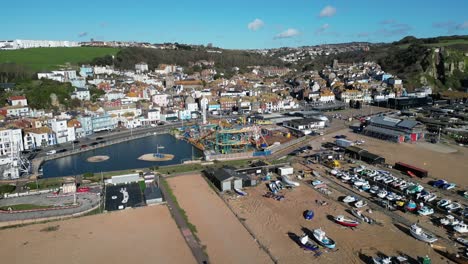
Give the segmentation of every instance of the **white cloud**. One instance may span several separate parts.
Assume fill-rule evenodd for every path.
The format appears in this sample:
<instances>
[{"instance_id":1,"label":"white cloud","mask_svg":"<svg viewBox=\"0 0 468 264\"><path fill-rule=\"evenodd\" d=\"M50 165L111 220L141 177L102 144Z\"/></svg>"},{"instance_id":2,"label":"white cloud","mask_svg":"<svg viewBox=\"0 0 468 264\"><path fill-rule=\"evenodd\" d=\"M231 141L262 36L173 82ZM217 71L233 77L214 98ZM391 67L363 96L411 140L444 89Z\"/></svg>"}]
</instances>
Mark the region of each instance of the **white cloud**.
<instances>
[{"instance_id":1,"label":"white cloud","mask_svg":"<svg viewBox=\"0 0 468 264\"><path fill-rule=\"evenodd\" d=\"M247 26L249 30L256 31L258 30L264 26L264 22L261 20L257 18L256 19L249 23Z\"/></svg>"},{"instance_id":2,"label":"white cloud","mask_svg":"<svg viewBox=\"0 0 468 264\"><path fill-rule=\"evenodd\" d=\"M468 29L468 21L465 21L465 22L456 26L456 29L460 30L467 29Z\"/></svg>"},{"instance_id":3,"label":"white cloud","mask_svg":"<svg viewBox=\"0 0 468 264\"><path fill-rule=\"evenodd\" d=\"M275 39L290 38L294 37L300 34L300 32L296 29L290 28L278 34L274 37Z\"/></svg>"},{"instance_id":4,"label":"white cloud","mask_svg":"<svg viewBox=\"0 0 468 264\"><path fill-rule=\"evenodd\" d=\"M326 6L326 7L322 9L319 15L321 17L331 17L335 15L337 10L336 9L335 7L331 6Z\"/></svg>"},{"instance_id":5,"label":"white cloud","mask_svg":"<svg viewBox=\"0 0 468 264\"><path fill-rule=\"evenodd\" d=\"M78 37L84 37L88 35L88 32L80 32L78 35Z\"/></svg>"}]
</instances>

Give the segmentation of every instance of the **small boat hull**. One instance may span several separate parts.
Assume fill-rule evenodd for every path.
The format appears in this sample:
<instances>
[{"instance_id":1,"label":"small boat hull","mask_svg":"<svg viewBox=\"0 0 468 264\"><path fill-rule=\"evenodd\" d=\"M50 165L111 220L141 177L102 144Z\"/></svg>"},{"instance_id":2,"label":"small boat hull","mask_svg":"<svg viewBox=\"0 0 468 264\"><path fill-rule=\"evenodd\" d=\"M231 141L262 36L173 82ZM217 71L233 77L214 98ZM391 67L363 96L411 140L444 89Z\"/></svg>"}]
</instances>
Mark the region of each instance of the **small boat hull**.
<instances>
[{"instance_id":1,"label":"small boat hull","mask_svg":"<svg viewBox=\"0 0 468 264\"><path fill-rule=\"evenodd\" d=\"M234 189L236 193L242 196L246 196L248 194L240 189L236 188Z\"/></svg>"},{"instance_id":2,"label":"small boat hull","mask_svg":"<svg viewBox=\"0 0 468 264\"><path fill-rule=\"evenodd\" d=\"M347 219L342 216L338 216L336 217L335 218L335 222L343 226L348 227L357 227L359 224L359 222L349 219Z\"/></svg>"}]
</instances>

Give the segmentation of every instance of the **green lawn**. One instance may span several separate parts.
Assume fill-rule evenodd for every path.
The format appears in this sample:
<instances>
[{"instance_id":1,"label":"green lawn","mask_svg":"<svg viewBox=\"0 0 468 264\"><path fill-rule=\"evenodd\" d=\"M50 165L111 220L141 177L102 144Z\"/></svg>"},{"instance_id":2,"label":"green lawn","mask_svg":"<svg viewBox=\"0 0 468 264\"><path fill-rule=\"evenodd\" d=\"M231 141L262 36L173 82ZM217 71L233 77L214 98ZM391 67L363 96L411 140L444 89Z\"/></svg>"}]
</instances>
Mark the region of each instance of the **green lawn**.
<instances>
[{"instance_id":1,"label":"green lawn","mask_svg":"<svg viewBox=\"0 0 468 264\"><path fill-rule=\"evenodd\" d=\"M1 195L5 193L10 193L12 192L17 188L13 185L5 184L7 185L1 185L0 188L0 195Z\"/></svg>"},{"instance_id":2,"label":"green lawn","mask_svg":"<svg viewBox=\"0 0 468 264\"><path fill-rule=\"evenodd\" d=\"M14 211L26 210L41 209L50 208L53 206L48 206L29 204L18 204L16 205L4 206L0 207L0 211L1 210L7 211L9 207L10 208Z\"/></svg>"},{"instance_id":3,"label":"green lawn","mask_svg":"<svg viewBox=\"0 0 468 264\"><path fill-rule=\"evenodd\" d=\"M60 68L60 66L68 64L77 66L78 63L92 60L93 58L100 57L107 55L115 55L120 50L116 48L92 47L75 47L71 48L37 48L17 50L0 51L0 63L14 63L24 65L35 71L48 71Z\"/></svg>"}]
</instances>

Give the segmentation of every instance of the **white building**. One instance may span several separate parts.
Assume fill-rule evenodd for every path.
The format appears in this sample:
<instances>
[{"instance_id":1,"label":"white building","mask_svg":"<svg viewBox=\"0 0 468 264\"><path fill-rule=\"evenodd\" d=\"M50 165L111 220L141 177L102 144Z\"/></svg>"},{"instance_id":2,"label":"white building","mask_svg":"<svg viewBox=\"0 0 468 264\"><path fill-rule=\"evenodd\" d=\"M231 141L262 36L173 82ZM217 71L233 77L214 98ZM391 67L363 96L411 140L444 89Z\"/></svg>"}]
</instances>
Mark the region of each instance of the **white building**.
<instances>
[{"instance_id":1,"label":"white building","mask_svg":"<svg viewBox=\"0 0 468 264\"><path fill-rule=\"evenodd\" d=\"M148 122L149 121L159 121L161 118L161 112L160 108L156 109L152 109L148 110L147 115Z\"/></svg>"},{"instance_id":2,"label":"white building","mask_svg":"<svg viewBox=\"0 0 468 264\"><path fill-rule=\"evenodd\" d=\"M148 64L145 63L145 62L141 62L137 64L135 64L135 71L138 73L148 72Z\"/></svg>"},{"instance_id":3,"label":"white building","mask_svg":"<svg viewBox=\"0 0 468 264\"><path fill-rule=\"evenodd\" d=\"M138 109L134 107L130 107L129 106L125 107L120 107L120 109L107 110L106 113L111 116L122 117L136 117L141 115L142 113L141 109Z\"/></svg>"},{"instance_id":4,"label":"white building","mask_svg":"<svg viewBox=\"0 0 468 264\"><path fill-rule=\"evenodd\" d=\"M89 90L84 88L75 88L75 91L71 94L71 98L74 99L76 99L75 98L83 101L87 101L91 100L91 98Z\"/></svg>"},{"instance_id":5,"label":"white building","mask_svg":"<svg viewBox=\"0 0 468 264\"><path fill-rule=\"evenodd\" d=\"M28 106L24 106L19 105L15 106L8 106L3 108L6 112L6 116L9 117L19 117L28 116L29 114L29 108Z\"/></svg>"},{"instance_id":6,"label":"white building","mask_svg":"<svg viewBox=\"0 0 468 264\"><path fill-rule=\"evenodd\" d=\"M12 40L0 41L0 49L21 49L34 48L55 47L78 47L81 45L77 42L71 41L65 41L43 40L25 40L15 39L17 40Z\"/></svg>"},{"instance_id":7,"label":"white building","mask_svg":"<svg viewBox=\"0 0 468 264\"><path fill-rule=\"evenodd\" d=\"M8 101L11 106L26 106L28 105L26 97L22 96L12 96L8 98Z\"/></svg>"},{"instance_id":8,"label":"white building","mask_svg":"<svg viewBox=\"0 0 468 264\"><path fill-rule=\"evenodd\" d=\"M75 140L76 139L75 134L75 128L73 127L68 127L67 124L67 120L63 120L51 119L52 120L48 120L50 127L55 134L57 144L61 144L66 142Z\"/></svg>"},{"instance_id":9,"label":"white building","mask_svg":"<svg viewBox=\"0 0 468 264\"><path fill-rule=\"evenodd\" d=\"M56 144L55 137L51 129L47 127L39 127L41 128L29 129L25 130L24 133L24 150L28 150L40 147L45 147L47 146Z\"/></svg>"},{"instance_id":10,"label":"white building","mask_svg":"<svg viewBox=\"0 0 468 264\"><path fill-rule=\"evenodd\" d=\"M124 98L126 95L124 93L117 91L111 91L107 93L104 95L104 99L105 97L106 101L109 101L116 100Z\"/></svg>"},{"instance_id":11,"label":"white building","mask_svg":"<svg viewBox=\"0 0 468 264\"><path fill-rule=\"evenodd\" d=\"M167 106L169 102L168 100L168 96L167 94L163 94L159 93L152 96L152 102L156 105L160 107L165 107Z\"/></svg>"},{"instance_id":12,"label":"white building","mask_svg":"<svg viewBox=\"0 0 468 264\"><path fill-rule=\"evenodd\" d=\"M103 74L106 75L110 75L114 73L114 69L112 67L106 66L94 66L93 70L95 75L99 75Z\"/></svg>"},{"instance_id":13,"label":"white building","mask_svg":"<svg viewBox=\"0 0 468 264\"><path fill-rule=\"evenodd\" d=\"M4 128L0 129L0 156L4 156L17 155L19 151L20 151L24 150L23 145L22 129L2 129Z\"/></svg>"}]
</instances>

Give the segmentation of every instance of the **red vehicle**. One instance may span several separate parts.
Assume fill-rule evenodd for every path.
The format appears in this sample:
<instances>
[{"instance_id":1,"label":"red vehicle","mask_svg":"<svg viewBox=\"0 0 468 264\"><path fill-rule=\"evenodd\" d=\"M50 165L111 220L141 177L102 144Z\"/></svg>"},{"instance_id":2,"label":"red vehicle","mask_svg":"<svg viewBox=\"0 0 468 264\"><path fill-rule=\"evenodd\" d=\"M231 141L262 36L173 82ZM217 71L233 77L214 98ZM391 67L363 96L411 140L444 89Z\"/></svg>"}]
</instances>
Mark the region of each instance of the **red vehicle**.
<instances>
[{"instance_id":1,"label":"red vehicle","mask_svg":"<svg viewBox=\"0 0 468 264\"><path fill-rule=\"evenodd\" d=\"M84 149L88 147L89 146L85 145L81 145L81 147L79 148Z\"/></svg>"},{"instance_id":2,"label":"red vehicle","mask_svg":"<svg viewBox=\"0 0 468 264\"><path fill-rule=\"evenodd\" d=\"M77 189L77 192L80 193L85 193L90 191L90 188L88 187L81 187Z\"/></svg>"}]
</instances>

